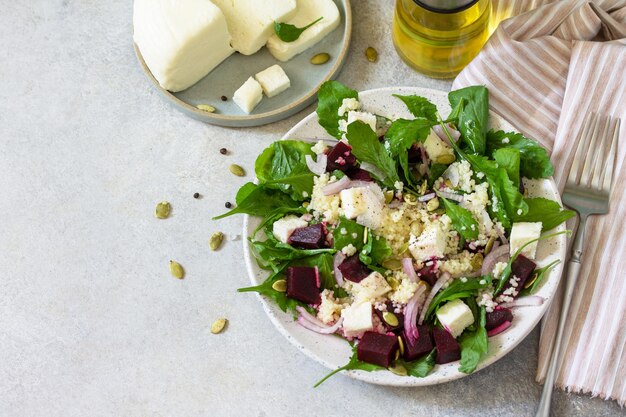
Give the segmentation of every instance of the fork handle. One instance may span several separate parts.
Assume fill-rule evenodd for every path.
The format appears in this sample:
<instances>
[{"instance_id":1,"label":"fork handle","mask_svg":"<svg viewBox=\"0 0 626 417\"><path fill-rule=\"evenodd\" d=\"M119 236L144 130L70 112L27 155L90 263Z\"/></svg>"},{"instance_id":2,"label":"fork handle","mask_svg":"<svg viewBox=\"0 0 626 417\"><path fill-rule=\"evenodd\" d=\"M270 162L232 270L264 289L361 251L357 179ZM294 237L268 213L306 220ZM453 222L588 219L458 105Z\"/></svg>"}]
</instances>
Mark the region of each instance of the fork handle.
<instances>
[{"instance_id":1,"label":"fork handle","mask_svg":"<svg viewBox=\"0 0 626 417\"><path fill-rule=\"evenodd\" d=\"M562 354L561 350L562 338L573 294L578 278L581 267L581 261L586 222L586 216L581 216L580 221L572 248L571 256L568 265L563 298L555 340L550 356L548 369L544 383L541 399L537 410L536 417L550 417L551 399L554 384L561 360L560 359Z\"/></svg>"}]
</instances>

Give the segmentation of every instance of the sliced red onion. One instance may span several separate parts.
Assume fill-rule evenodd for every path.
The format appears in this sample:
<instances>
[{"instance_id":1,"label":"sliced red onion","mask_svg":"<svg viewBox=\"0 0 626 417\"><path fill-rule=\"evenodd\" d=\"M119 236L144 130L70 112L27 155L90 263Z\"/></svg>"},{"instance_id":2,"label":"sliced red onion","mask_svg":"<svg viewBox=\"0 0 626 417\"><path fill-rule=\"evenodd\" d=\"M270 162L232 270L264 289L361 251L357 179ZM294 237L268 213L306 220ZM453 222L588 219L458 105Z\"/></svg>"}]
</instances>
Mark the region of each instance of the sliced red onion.
<instances>
[{"instance_id":1,"label":"sliced red onion","mask_svg":"<svg viewBox=\"0 0 626 417\"><path fill-rule=\"evenodd\" d=\"M317 161L314 161L310 155L306 155L305 158L306 164L310 171L319 176L324 174L326 172L327 162L327 155L323 154L318 155Z\"/></svg>"},{"instance_id":2,"label":"sliced red onion","mask_svg":"<svg viewBox=\"0 0 626 417\"><path fill-rule=\"evenodd\" d=\"M500 325L493 329L487 332L488 337L491 337L503 332L504 331L510 327L512 323L511 322L507 320Z\"/></svg>"},{"instance_id":3,"label":"sliced red onion","mask_svg":"<svg viewBox=\"0 0 626 417\"><path fill-rule=\"evenodd\" d=\"M402 262L403 268L403 272L408 276L411 281L415 283L419 281L419 279L414 268L412 259L410 258L403 258L401 262Z\"/></svg>"},{"instance_id":4,"label":"sliced red onion","mask_svg":"<svg viewBox=\"0 0 626 417\"><path fill-rule=\"evenodd\" d=\"M309 330L322 334L332 334L341 328L342 323L344 318L341 318L332 326L319 327L300 316L296 321L299 324Z\"/></svg>"},{"instance_id":5,"label":"sliced red onion","mask_svg":"<svg viewBox=\"0 0 626 417\"><path fill-rule=\"evenodd\" d=\"M432 129L438 137L451 146L450 140L449 140L448 136L443 129L440 124L435 125ZM448 123L446 126L448 132L454 141L457 142L460 137L460 132L455 129Z\"/></svg>"},{"instance_id":6,"label":"sliced red onion","mask_svg":"<svg viewBox=\"0 0 626 417\"><path fill-rule=\"evenodd\" d=\"M343 190L351 187L351 182L352 182L348 176L345 176L338 180L332 183L328 184L322 188L322 192L325 196L332 195L336 194Z\"/></svg>"},{"instance_id":7,"label":"sliced red onion","mask_svg":"<svg viewBox=\"0 0 626 417\"><path fill-rule=\"evenodd\" d=\"M346 256L341 251L337 251L334 257L333 261L333 265L334 275L336 282L339 287L343 287L344 283L343 275L342 274L338 267L345 260Z\"/></svg>"},{"instance_id":8,"label":"sliced red onion","mask_svg":"<svg viewBox=\"0 0 626 417\"><path fill-rule=\"evenodd\" d=\"M296 306L296 311L300 312L299 318L301 318L318 327L324 328L328 326L316 317L307 311L304 307L300 306Z\"/></svg>"},{"instance_id":9,"label":"sliced red onion","mask_svg":"<svg viewBox=\"0 0 626 417\"><path fill-rule=\"evenodd\" d=\"M434 285L431 290L427 298L421 313L418 323L421 325L425 318L426 312L428 309L432 300L437 293L448 281L452 279L451 275L445 271L439 278Z\"/></svg>"},{"instance_id":10,"label":"sliced red onion","mask_svg":"<svg viewBox=\"0 0 626 417\"><path fill-rule=\"evenodd\" d=\"M449 200L457 201L458 202L462 202L464 199L465 198L461 195L454 193L447 192L443 191L439 192L439 194L443 197Z\"/></svg>"},{"instance_id":11,"label":"sliced red onion","mask_svg":"<svg viewBox=\"0 0 626 417\"><path fill-rule=\"evenodd\" d=\"M385 173L382 170L376 166L368 162L361 162L360 167L360 168L373 174L381 181L383 181L386 177Z\"/></svg>"},{"instance_id":12,"label":"sliced red onion","mask_svg":"<svg viewBox=\"0 0 626 417\"><path fill-rule=\"evenodd\" d=\"M404 324L405 332L408 338L410 343L415 343L415 342L419 336L419 334L416 323L417 323L417 314L421 306L421 301L423 301L423 297L426 287L425 285L420 285L416 291L407 304L404 311Z\"/></svg>"},{"instance_id":13,"label":"sliced red onion","mask_svg":"<svg viewBox=\"0 0 626 417\"><path fill-rule=\"evenodd\" d=\"M436 195L433 191L433 193L429 193L422 196L418 197L418 201L421 202L425 202L430 200L436 197Z\"/></svg>"},{"instance_id":14,"label":"sliced red onion","mask_svg":"<svg viewBox=\"0 0 626 417\"><path fill-rule=\"evenodd\" d=\"M498 262L502 262L508 260L509 254L510 245L502 245L492 249L489 254L485 256L481 269L481 274L486 275L490 274L495 266Z\"/></svg>"},{"instance_id":15,"label":"sliced red onion","mask_svg":"<svg viewBox=\"0 0 626 417\"><path fill-rule=\"evenodd\" d=\"M527 296L513 301L500 304L498 305L504 308L518 307L531 306L539 306L543 304L545 300L542 296Z\"/></svg>"}]
</instances>

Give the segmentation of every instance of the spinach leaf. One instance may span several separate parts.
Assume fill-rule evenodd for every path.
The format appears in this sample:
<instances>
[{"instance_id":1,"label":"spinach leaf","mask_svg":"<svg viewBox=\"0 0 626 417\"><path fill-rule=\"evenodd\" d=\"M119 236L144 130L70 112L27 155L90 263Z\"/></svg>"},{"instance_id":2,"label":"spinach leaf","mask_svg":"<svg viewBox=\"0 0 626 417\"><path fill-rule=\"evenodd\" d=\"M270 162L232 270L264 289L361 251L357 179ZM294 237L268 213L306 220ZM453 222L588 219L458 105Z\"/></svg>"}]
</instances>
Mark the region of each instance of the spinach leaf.
<instances>
[{"instance_id":1,"label":"spinach leaf","mask_svg":"<svg viewBox=\"0 0 626 417\"><path fill-rule=\"evenodd\" d=\"M358 93L354 90L350 89L339 82L330 80L323 83L318 92L318 101L317 112L319 124L332 136L341 140L342 134L338 127L338 121L343 118L338 115L338 111L342 104L344 98L350 98L358 99Z\"/></svg>"},{"instance_id":2,"label":"spinach leaf","mask_svg":"<svg viewBox=\"0 0 626 417\"><path fill-rule=\"evenodd\" d=\"M489 115L489 96L487 88L483 86L471 86L459 90L451 91L448 96L450 104L457 116L455 123L461 134L462 139L472 153L482 155L486 152L486 134L488 129ZM464 103L460 104L463 99Z\"/></svg>"},{"instance_id":3,"label":"spinach leaf","mask_svg":"<svg viewBox=\"0 0 626 417\"><path fill-rule=\"evenodd\" d=\"M486 277L468 278L466 282L460 280L453 280L449 286L435 295L429 307L425 316L426 321L430 317L443 302L450 301L455 299L464 298L477 295L478 290L485 288L491 284L491 277L487 276Z\"/></svg>"},{"instance_id":4,"label":"spinach leaf","mask_svg":"<svg viewBox=\"0 0 626 417\"><path fill-rule=\"evenodd\" d=\"M363 245L362 249L359 253L359 259L371 269L378 270L372 266L379 265L392 254L391 248L385 238L378 236L374 236L370 229L367 230L368 236L367 243Z\"/></svg>"},{"instance_id":5,"label":"spinach leaf","mask_svg":"<svg viewBox=\"0 0 626 417\"><path fill-rule=\"evenodd\" d=\"M323 19L323 17L321 17L316 20L302 28L299 28L294 25L283 23L274 22L274 30L279 39L285 42L293 42L298 39L303 32L310 27L316 23Z\"/></svg>"},{"instance_id":6,"label":"spinach leaf","mask_svg":"<svg viewBox=\"0 0 626 417\"><path fill-rule=\"evenodd\" d=\"M541 268L535 270L532 276L529 281L530 285L527 283L523 289L520 291L520 295L530 295L534 293L537 289L539 285L543 280L544 276L548 274L554 267L560 263L560 259L558 259L545 266Z\"/></svg>"},{"instance_id":7,"label":"spinach leaf","mask_svg":"<svg viewBox=\"0 0 626 417\"><path fill-rule=\"evenodd\" d=\"M451 219L455 230L466 240L473 240L478 237L479 231L478 222L473 217L472 213L468 210L456 204L451 202L444 197L440 197L445 205L446 213Z\"/></svg>"},{"instance_id":8,"label":"spinach leaf","mask_svg":"<svg viewBox=\"0 0 626 417\"><path fill-rule=\"evenodd\" d=\"M286 194L278 190L270 189L265 186L252 183L246 183L239 191L236 198L237 206L231 210L219 216L213 217L213 220L221 219L236 214L247 214L257 216L263 216L267 219L276 215L302 211L300 203L294 200Z\"/></svg>"},{"instance_id":9,"label":"spinach leaf","mask_svg":"<svg viewBox=\"0 0 626 417\"><path fill-rule=\"evenodd\" d=\"M488 132L486 137L487 153L490 154L501 148L516 149L520 150L520 172L523 177L530 178L547 178L553 175L554 169L550 161L547 150L538 143L525 137L519 133L496 131L492 130Z\"/></svg>"},{"instance_id":10,"label":"spinach leaf","mask_svg":"<svg viewBox=\"0 0 626 417\"><path fill-rule=\"evenodd\" d=\"M437 123L437 107L427 99L423 97L414 95L405 96L394 94L393 96L398 98L402 100L405 104L410 112L417 118L425 118L433 123Z\"/></svg>"},{"instance_id":11,"label":"spinach leaf","mask_svg":"<svg viewBox=\"0 0 626 417\"><path fill-rule=\"evenodd\" d=\"M429 171L428 178L428 187L432 187L435 181L440 177L441 177L448 167L448 165L436 163L432 163L432 164Z\"/></svg>"},{"instance_id":12,"label":"spinach leaf","mask_svg":"<svg viewBox=\"0 0 626 417\"><path fill-rule=\"evenodd\" d=\"M524 215L515 216L514 220L517 222L542 222L544 231L550 230L576 215L575 211L562 209L560 205L555 201L544 198L528 198L524 200L528 206L528 212Z\"/></svg>"},{"instance_id":13,"label":"spinach leaf","mask_svg":"<svg viewBox=\"0 0 626 417\"><path fill-rule=\"evenodd\" d=\"M417 142L423 143L427 137L433 124L430 120L423 118L418 118L413 120L401 119L395 120L391 125L385 135L391 156L397 159L402 169L407 185L415 186L416 182L415 179L411 173L409 168L408 155L408 150Z\"/></svg>"},{"instance_id":14,"label":"spinach leaf","mask_svg":"<svg viewBox=\"0 0 626 417\"><path fill-rule=\"evenodd\" d=\"M236 291L241 292L257 292L260 294L270 298L274 301L283 312L291 311L295 313L295 307L299 305L306 308L309 307L303 303L291 298L287 297L286 293L277 291L272 288L272 285L278 280L283 278L282 272L286 266L286 262L281 269L271 275L261 284L257 286L240 288Z\"/></svg>"},{"instance_id":15,"label":"spinach leaf","mask_svg":"<svg viewBox=\"0 0 626 417\"><path fill-rule=\"evenodd\" d=\"M503 149L496 150L493 154L493 159L497 162L498 166L505 169L509 178L518 189L519 191L520 175L520 154L519 150L511 148L501 148Z\"/></svg>"},{"instance_id":16,"label":"spinach leaf","mask_svg":"<svg viewBox=\"0 0 626 417\"><path fill-rule=\"evenodd\" d=\"M372 130L370 126L360 121L355 121L348 126L346 135L349 143L352 147L352 153L362 162L367 162L375 166L384 174L384 178L378 178L383 184L392 189L394 188L394 183L400 180L396 168L396 163L385 147L381 143L376 135Z\"/></svg>"},{"instance_id":17,"label":"spinach leaf","mask_svg":"<svg viewBox=\"0 0 626 417\"><path fill-rule=\"evenodd\" d=\"M304 258L314 255L329 253L333 253L336 251L330 248L324 249L300 249L279 241L269 232L266 241L251 240L252 245L257 259L262 267L271 268L275 271L286 261Z\"/></svg>"},{"instance_id":18,"label":"spinach leaf","mask_svg":"<svg viewBox=\"0 0 626 417\"><path fill-rule=\"evenodd\" d=\"M363 237L365 228L354 221L341 217L336 227L333 232L334 249L340 250L351 243L359 252L363 247ZM345 230L345 234L341 232ZM352 236L356 234L356 238Z\"/></svg>"},{"instance_id":19,"label":"spinach leaf","mask_svg":"<svg viewBox=\"0 0 626 417\"><path fill-rule=\"evenodd\" d=\"M327 375L317 382L313 387L316 388L332 376L341 371L348 370L361 370L369 372L386 369L380 366L364 362L359 360L357 354L357 349L356 345L352 345L352 355L347 364L343 366L338 368Z\"/></svg>"},{"instance_id":20,"label":"spinach leaf","mask_svg":"<svg viewBox=\"0 0 626 417\"><path fill-rule=\"evenodd\" d=\"M487 353L488 347L488 341L487 332L485 328L486 320L486 313L484 305L480 310L480 314L478 320L478 324L475 330L471 332L465 331L461 336L459 342L461 349L461 358L459 371L468 374L473 372L476 368L481 358Z\"/></svg>"},{"instance_id":21,"label":"spinach leaf","mask_svg":"<svg viewBox=\"0 0 626 417\"><path fill-rule=\"evenodd\" d=\"M397 362L404 366L407 371L408 375L416 377L425 377L431 372L435 365L436 349L433 349L429 354L422 357L416 360L408 362L403 360L398 360Z\"/></svg>"}]
</instances>

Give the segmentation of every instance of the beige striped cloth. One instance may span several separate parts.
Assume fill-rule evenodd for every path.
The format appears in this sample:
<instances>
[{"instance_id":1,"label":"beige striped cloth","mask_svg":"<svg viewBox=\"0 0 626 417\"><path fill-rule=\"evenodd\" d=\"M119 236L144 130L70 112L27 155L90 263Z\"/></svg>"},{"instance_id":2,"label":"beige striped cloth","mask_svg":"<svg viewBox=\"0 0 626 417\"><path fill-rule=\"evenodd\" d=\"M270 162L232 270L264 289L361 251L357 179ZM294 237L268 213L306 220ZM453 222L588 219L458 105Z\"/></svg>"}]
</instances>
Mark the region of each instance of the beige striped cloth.
<instances>
[{"instance_id":1,"label":"beige striped cloth","mask_svg":"<svg viewBox=\"0 0 626 417\"><path fill-rule=\"evenodd\" d=\"M556 382L559 388L617 400L622 407L626 402L626 172L624 165L626 154L626 0L582 1L501 0L493 2L493 18L495 26L504 18L515 16L501 22L481 52L455 79L453 89L481 83L490 89L490 107L528 136L537 140L552 151L552 160L556 168L555 177L562 190L568 173L584 118L590 111L622 118L616 165L616 177L608 216L592 216L588 222L583 266L571 308L564 336L565 356ZM561 300L555 299L542 324L537 379L540 383L545 377L549 353L554 337Z\"/></svg>"}]
</instances>

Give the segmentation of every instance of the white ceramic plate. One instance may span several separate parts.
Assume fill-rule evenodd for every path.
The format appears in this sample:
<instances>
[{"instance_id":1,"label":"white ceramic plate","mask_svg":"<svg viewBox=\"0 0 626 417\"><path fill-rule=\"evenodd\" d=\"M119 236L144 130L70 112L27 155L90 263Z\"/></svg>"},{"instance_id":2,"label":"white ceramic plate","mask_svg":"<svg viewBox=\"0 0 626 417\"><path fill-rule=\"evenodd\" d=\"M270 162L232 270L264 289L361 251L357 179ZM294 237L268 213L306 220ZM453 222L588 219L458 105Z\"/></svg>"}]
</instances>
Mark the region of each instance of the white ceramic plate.
<instances>
[{"instance_id":1,"label":"white ceramic plate","mask_svg":"<svg viewBox=\"0 0 626 417\"><path fill-rule=\"evenodd\" d=\"M333 370L347 363L351 355L351 349L346 341L338 337L317 334L306 329L294 322L291 314L284 313L270 300L260 296L264 309L278 330L293 344L304 353L329 369ZM493 363L508 353L526 337L541 319L554 295L563 267L562 261L545 279L537 294L547 300L543 305L535 307L522 307L513 309L514 319L511 327L504 332L489 339L489 350L478 366L477 371ZM407 87L393 87L365 91L359 94L360 100L365 110L392 118L412 118L404 104L391 94L419 95L427 98L436 105L443 116L447 115L450 109L445 92L430 89ZM404 377L398 376L386 370L370 372L358 371L344 371L343 373L353 378L375 384L395 386L423 386L447 382L467 375L458 371L459 361L436 366L426 378ZM539 242L536 260L539 266L543 266L557 259L565 260L566 238L563 234L553 238ZM317 122L317 115L312 113L288 132L282 139L332 139ZM535 180L525 183L531 197L545 197L561 202L554 180ZM244 247L245 258L252 285L258 285L267 278L268 272L259 268L250 249L246 241ZM490 127L507 131L515 130L509 123L494 113L490 114ZM248 237L259 223L259 218L246 216L244 223L244 235ZM565 230L565 226L561 225L555 231ZM320 378L325 373L320 372Z\"/></svg>"}]
</instances>

